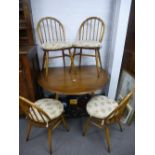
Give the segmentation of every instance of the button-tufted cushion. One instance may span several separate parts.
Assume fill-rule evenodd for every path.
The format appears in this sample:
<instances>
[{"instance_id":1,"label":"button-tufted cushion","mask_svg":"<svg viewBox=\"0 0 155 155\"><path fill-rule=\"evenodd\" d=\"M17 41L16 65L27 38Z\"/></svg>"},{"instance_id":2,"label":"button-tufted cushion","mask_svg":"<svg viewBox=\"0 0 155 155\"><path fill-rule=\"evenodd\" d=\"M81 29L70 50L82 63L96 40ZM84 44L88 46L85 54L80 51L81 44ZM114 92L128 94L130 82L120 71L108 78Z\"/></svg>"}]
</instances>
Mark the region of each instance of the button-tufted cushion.
<instances>
[{"instance_id":1,"label":"button-tufted cushion","mask_svg":"<svg viewBox=\"0 0 155 155\"><path fill-rule=\"evenodd\" d=\"M50 99L46 98L47 99L41 99L36 101L35 104L36 105L40 108L44 110L49 116L51 120L56 118L60 116L63 112L64 108L62 103L59 101L54 99ZM39 114L35 108L36 115L37 114L38 118L42 123L43 121L43 120L41 116ZM32 109L30 109L31 114L32 114L34 119L37 121L37 119L35 115L32 111ZM47 123L49 121L45 116L44 118Z\"/></svg>"},{"instance_id":2,"label":"button-tufted cushion","mask_svg":"<svg viewBox=\"0 0 155 155\"><path fill-rule=\"evenodd\" d=\"M45 50L58 50L61 49L59 50L64 49L71 48L72 46L73 45L69 42L64 42L66 41L62 42L47 42L41 45L41 47Z\"/></svg>"},{"instance_id":3,"label":"button-tufted cushion","mask_svg":"<svg viewBox=\"0 0 155 155\"><path fill-rule=\"evenodd\" d=\"M102 119L108 116L118 105L119 104L115 101L105 96L99 95L100 96L96 96L91 99L87 104L86 109L89 115L93 117Z\"/></svg>"},{"instance_id":4,"label":"button-tufted cushion","mask_svg":"<svg viewBox=\"0 0 155 155\"><path fill-rule=\"evenodd\" d=\"M93 41L89 40L91 41L87 40L86 41L82 40L79 40L81 41L77 41L73 43L73 47L84 48L100 48L101 47L101 43L97 41Z\"/></svg>"}]
</instances>

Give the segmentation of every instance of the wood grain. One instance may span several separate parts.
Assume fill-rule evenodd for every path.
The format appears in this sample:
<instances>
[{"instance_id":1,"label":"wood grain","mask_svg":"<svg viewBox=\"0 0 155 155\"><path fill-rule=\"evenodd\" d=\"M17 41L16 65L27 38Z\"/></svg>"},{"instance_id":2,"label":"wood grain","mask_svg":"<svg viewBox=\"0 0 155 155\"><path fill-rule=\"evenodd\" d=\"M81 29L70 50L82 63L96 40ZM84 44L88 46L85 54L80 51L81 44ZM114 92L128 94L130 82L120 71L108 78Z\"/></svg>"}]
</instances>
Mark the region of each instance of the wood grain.
<instances>
[{"instance_id":1,"label":"wood grain","mask_svg":"<svg viewBox=\"0 0 155 155\"><path fill-rule=\"evenodd\" d=\"M119 125L121 132L122 130L122 128L120 122L121 117L122 117L126 107L129 102L129 101L133 94L135 89L132 90L122 99L118 105L109 115L102 119L101 118L97 118L92 116L89 116L89 117L84 125L83 131L83 135L85 136L87 132L88 128L88 121L89 119L89 123L90 123L97 127L101 129L104 129L105 131L105 137L107 145L107 149L109 153L111 151L110 138L109 126L115 123Z\"/></svg>"},{"instance_id":2,"label":"wood grain","mask_svg":"<svg viewBox=\"0 0 155 155\"><path fill-rule=\"evenodd\" d=\"M84 66L80 68L78 67L75 68L76 72L69 73L69 67L64 68L60 67L56 68L49 68L49 72L47 78L44 77L44 71L41 72L39 76L38 81L39 85L46 90L47 90L53 93L64 94L72 95L79 94L84 94L91 93L99 89L101 89L104 87L108 80L108 75L106 71L102 69L99 77L97 77L96 67L94 66Z\"/></svg>"},{"instance_id":3,"label":"wood grain","mask_svg":"<svg viewBox=\"0 0 155 155\"><path fill-rule=\"evenodd\" d=\"M44 17L40 19L37 25L37 30L39 38L40 44L56 42L61 42L66 41L65 36L65 32L63 24L60 21L53 17ZM66 49L70 54L70 51L69 51L71 47L67 48L62 49L62 48L54 50L50 49L47 50L45 49L42 50L47 54L44 54L43 59L43 67L42 69L43 71L45 66L46 72L45 76L47 79L48 73L48 65L49 59L62 58L63 60L64 66L65 68L65 58L66 56L70 58L71 60L71 55L69 54L65 54L64 50L65 51ZM51 51L62 51L62 55L56 56L47 56L52 53L54 53Z\"/></svg>"},{"instance_id":4,"label":"wood grain","mask_svg":"<svg viewBox=\"0 0 155 155\"><path fill-rule=\"evenodd\" d=\"M97 41L101 43L103 39L105 29L105 25L101 18L97 17L89 17L81 23L79 30L79 36L78 40L83 41ZM100 68L102 68L102 64L99 51L100 49L100 47L86 47L88 46L82 47L73 44L74 52L78 48L80 49L80 53L76 53L76 51L74 55L75 56L79 55L79 67L81 67L81 60L82 56L86 56L95 57L96 59L96 68L98 75L97 75L99 78L100 74ZM93 50L95 51L95 55L89 54L84 54L82 53L82 49L86 49ZM98 61L100 65L100 67L99 68Z\"/></svg>"},{"instance_id":5,"label":"wood grain","mask_svg":"<svg viewBox=\"0 0 155 155\"><path fill-rule=\"evenodd\" d=\"M57 127L60 123L63 123L66 130L69 131L68 126L62 114L59 116L53 119L51 119L46 111L32 102L26 98L22 96L19 96L20 106L22 110L25 114L28 121L28 124L26 136L26 142L27 140L28 142L31 130L31 129L33 126L43 128L47 128L48 130L48 143L49 153L53 152L52 151L52 130ZM41 116L39 120L38 118L39 114ZM46 119L47 121L45 121L45 117Z\"/></svg>"}]
</instances>

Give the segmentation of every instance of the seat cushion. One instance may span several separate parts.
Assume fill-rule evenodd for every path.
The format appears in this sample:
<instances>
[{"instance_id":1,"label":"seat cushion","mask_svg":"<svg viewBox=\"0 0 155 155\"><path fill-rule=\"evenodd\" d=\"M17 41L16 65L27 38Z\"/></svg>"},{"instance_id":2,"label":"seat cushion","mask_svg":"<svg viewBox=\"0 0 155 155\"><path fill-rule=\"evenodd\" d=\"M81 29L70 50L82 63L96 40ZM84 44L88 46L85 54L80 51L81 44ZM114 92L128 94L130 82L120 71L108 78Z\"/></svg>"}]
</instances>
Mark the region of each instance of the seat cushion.
<instances>
[{"instance_id":1,"label":"seat cushion","mask_svg":"<svg viewBox=\"0 0 155 155\"><path fill-rule=\"evenodd\" d=\"M87 104L86 109L89 115L93 117L103 119L109 115L118 105L119 104L115 101L105 96L99 95L100 96L96 96L91 99Z\"/></svg>"},{"instance_id":2,"label":"seat cushion","mask_svg":"<svg viewBox=\"0 0 155 155\"><path fill-rule=\"evenodd\" d=\"M101 47L101 43L97 41L88 41L90 40L85 41L83 40L79 40L81 41L77 41L73 43L73 47L84 48L100 48Z\"/></svg>"},{"instance_id":3,"label":"seat cushion","mask_svg":"<svg viewBox=\"0 0 155 155\"><path fill-rule=\"evenodd\" d=\"M73 45L69 42L47 42L41 45L41 47L45 50L58 50L61 49L59 50L64 49L71 48L72 46Z\"/></svg>"},{"instance_id":4,"label":"seat cushion","mask_svg":"<svg viewBox=\"0 0 155 155\"><path fill-rule=\"evenodd\" d=\"M60 116L63 112L64 108L62 103L60 101L53 99L45 98L47 99L41 99L36 101L35 104L36 105L40 108L44 110L49 116L51 120L56 118ZM43 120L41 116L39 114L35 108L35 111L38 117L39 121L43 122ZM32 109L30 109L31 114L32 114L34 119L35 119L36 122L37 120L37 119L35 115L32 111ZM49 121L45 116L44 118L47 123Z\"/></svg>"}]
</instances>

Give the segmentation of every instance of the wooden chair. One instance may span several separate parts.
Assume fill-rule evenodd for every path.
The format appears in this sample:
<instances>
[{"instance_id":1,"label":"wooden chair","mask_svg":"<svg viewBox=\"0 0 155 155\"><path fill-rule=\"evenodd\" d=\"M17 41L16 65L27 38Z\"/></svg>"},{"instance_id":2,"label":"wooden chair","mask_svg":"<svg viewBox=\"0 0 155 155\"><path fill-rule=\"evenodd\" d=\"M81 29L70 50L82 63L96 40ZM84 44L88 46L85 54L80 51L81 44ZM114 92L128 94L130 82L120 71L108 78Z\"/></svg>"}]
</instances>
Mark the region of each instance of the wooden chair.
<instances>
[{"instance_id":1,"label":"wooden chair","mask_svg":"<svg viewBox=\"0 0 155 155\"><path fill-rule=\"evenodd\" d=\"M65 56L70 57L71 63L72 64L73 64L73 60L72 57L73 57L70 50L72 48L72 44L70 42L66 42L65 33L64 27L63 26L61 22L55 18L51 17L45 17L40 19L37 25L37 30L39 38L41 48L42 48L44 52L43 61L43 68L42 66L43 70L45 66L46 70L46 78L48 75L48 60L50 59L61 58L62 56L64 65L64 68L66 64L65 61ZM56 56L50 56L49 58L49 52L53 52L51 51L62 51L62 55ZM65 54L65 50L68 50L69 54Z\"/></svg>"},{"instance_id":2,"label":"wooden chair","mask_svg":"<svg viewBox=\"0 0 155 155\"><path fill-rule=\"evenodd\" d=\"M105 25L101 18L95 17L90 17L83 21L79 29L79 36L78 40L73 43L74 51L73 57L74 56L79 55L79 66L81 66L81 60L82 56L86 56L95 57L96 61L96 62L97 73L99 77L99 74L100 71L99 64L102 69L102 65L100 53L99 51L101 46L101 42L102 42L105 29ZM87 54L82 53L82 49L86 49L93 50L95 51L95 55ZM76 53L76 50L77 48L80 49L80 53Z\"/></svg>"},{"instance_id":3,"label":"wooden chair","mask_svg":"<svg viewBox=\"0 0 155 155\"><path fill-rule=\"evenodd\" d=\"M119 102L121 103L118 103L115 101L106 97L101 95L99 96L93 97L88 103L86 108L88 113L90 117L87 120L84 126L83 131L83 135L85 136L88 130L90 123L100 128L104 128L105 130L105 136L108 148L108 152L112 151L111 150L110 143L109 126L112 124L117 123L119 126L121 131L123 131L121 125L120 120L129 101L133 94L133 91L131 91Z\"/></svg>"},{"instance_id":4,"label":"wooden chair","mask_svg":"<svg viewBox=\"0 0 155 155\"><path fill-rule=\"evenodd\" d=\"M53 99L42 99L38 100L34 103L25 98L21 96L20 95L19 100L20 106L22 110L25 114L28 121L28 125L27 129L26 140L27 142L29 139L29 137L32 126L34 126L48 129L48 138L49 152L52 153L52 139L51 141L52 135L52 130L55 128L62 122L67 131L69 131L68 128L67 124L63 116L63 106L61 102L57 100Z\"/></svg>"}]
</instances>

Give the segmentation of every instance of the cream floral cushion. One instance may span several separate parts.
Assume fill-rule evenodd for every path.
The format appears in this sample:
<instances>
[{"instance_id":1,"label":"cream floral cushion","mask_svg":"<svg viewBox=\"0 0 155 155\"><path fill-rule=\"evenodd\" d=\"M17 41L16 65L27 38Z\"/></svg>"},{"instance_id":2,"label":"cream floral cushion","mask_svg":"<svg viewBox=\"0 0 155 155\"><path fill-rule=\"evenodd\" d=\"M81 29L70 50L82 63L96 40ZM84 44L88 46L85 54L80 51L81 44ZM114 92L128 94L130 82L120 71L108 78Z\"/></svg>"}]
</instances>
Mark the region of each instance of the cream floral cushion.
<instances>
[{"instance_id":1,"label":"cream floral cushion","mask_svg":"<svg viewBox=\"0 0 155 155\"><path fill-rule=\"evenodd\" d=\"M77 41L73 43L73 47L76 47L81 48L79 47L83 48L81 47L85 48L83 47L88 48L100 48L101 47L101 43L97 41L93 41L85 40L87 41L81 40L79 41Z\"/></svg>"},{"instance_id":2,"label":"cream floral cushion","mask_svg":"<svg viewBox=\"0 0 155 155\"><path fill-rule=\"evenodd\" d=\"M44 110L49 116L51 120L56 118L60 116L63 113L64 109L63 105L60 101L53 99L45 98L47 99L41 99L36 101L35 104L36 105L40 108ZM42 117L41 117L36 109L34 109L36 114L37 114L37 116L39 120L39 121L43 122L43 121ZM35 119L36 122L37 120L37 119L35 115L32 111L32 109L30 109L31 114L32 114L34 119ZM45 121L48 122L49 120L44 116Z\"/></svg>"},{"instance_id":3,"label":"cream floral cushion","mask_svg":"<svg viewBox=\"0 0 155 155\"><path fill-rule=\"evenodd\" d=\"M88 103L86 107L86 109L89 115L93 117L102 119L108 116L118 105L119 104L115 101L105 96L99 95L100 96L96 96L91 99Z\"/></svg>"},{"instance_id":4,"label":"cream floral cushion","mask_svg":"<svg viewBox=\"0 0 155 155\"><path fill-rule=\"evenodd\" d=\"M69 42L64 42L66 41L62 42L47 42L41 45L41 47L45 50L58 50L61 49L59 50L64 49L71 48L72 46L73 45Z\"/></svg>"}]
</instances>

